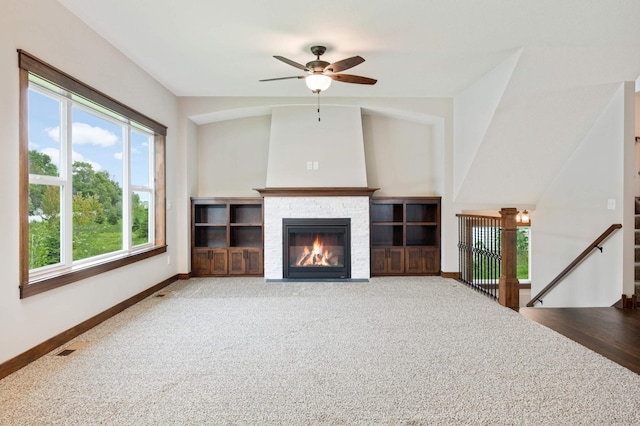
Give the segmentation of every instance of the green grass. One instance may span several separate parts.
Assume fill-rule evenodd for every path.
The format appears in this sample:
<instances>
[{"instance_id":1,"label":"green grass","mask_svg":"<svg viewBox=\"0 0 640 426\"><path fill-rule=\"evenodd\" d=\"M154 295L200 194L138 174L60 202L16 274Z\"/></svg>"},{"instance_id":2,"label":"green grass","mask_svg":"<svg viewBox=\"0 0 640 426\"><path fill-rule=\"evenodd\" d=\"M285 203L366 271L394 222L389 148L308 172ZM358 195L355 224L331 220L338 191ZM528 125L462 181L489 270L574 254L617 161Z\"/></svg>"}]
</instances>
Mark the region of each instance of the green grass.
<instances>
[{"instance_id":1,"label":"green grass","mask_svg":"<svg viewBox=\"0 0 640 426\"><path fill-rule=\"evenodd\" d=\"M73 256L74 260L84 259L123 249L121 224L112 225L108 224L97 225L99 224L90 224L88 225L79 227L74 229Z\"/></svg>"}]
</instances>

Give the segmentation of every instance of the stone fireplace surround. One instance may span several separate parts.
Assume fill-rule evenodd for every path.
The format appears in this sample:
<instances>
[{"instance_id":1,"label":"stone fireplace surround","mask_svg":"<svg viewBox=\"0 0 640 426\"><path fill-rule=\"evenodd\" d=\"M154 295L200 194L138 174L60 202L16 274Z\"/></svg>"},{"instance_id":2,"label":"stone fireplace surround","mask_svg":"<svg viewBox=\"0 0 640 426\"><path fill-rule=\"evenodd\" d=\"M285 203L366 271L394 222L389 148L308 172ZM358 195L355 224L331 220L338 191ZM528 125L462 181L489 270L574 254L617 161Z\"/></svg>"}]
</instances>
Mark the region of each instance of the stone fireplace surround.
<instances>
[{"instance_id":1,"label":"stone fireplace surround","mask_svg":"<svg viewBox=\"0 0 640 426\"><path fill-rule=\"evenodd\" d=\"M378 188L266 188L257 190L264 196L264 275L266 280L283 280L283 239L282 218L351 218L351 280L368 280L370 276L370 250L369 201L371 194Z\"/></svg>"}]
</instances>

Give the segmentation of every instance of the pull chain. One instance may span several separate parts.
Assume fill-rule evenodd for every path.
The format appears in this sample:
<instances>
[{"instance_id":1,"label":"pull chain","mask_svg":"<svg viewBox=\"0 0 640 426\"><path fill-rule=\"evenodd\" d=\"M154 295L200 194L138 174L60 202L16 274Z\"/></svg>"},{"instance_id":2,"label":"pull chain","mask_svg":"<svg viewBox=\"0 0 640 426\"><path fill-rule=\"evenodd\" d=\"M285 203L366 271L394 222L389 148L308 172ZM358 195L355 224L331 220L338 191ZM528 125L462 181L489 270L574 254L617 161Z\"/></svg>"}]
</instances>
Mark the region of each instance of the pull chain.
<instances>
[{"instance_id":1,"label":"pull chain","mask_svg":"<svg viewBox=\"0 0 640 426\"><path fill-rule=\"evenodd\" d=\"M318 118L318 122L322 121L321 120L320 115L320 91L318 91L317 94L317 106Z\"/></svg>"}]
</instances>

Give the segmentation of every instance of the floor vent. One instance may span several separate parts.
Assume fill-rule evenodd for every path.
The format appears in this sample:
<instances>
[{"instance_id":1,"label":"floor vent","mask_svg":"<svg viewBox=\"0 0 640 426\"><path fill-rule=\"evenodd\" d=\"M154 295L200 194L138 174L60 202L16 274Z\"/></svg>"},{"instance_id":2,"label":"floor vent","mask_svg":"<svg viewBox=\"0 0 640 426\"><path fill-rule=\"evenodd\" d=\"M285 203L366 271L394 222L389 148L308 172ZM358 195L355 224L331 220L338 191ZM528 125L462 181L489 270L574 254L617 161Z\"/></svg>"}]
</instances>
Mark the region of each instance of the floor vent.
<instances>
[{"instance_id":1,"label":"floor vent","mask_svg":"<svg viewBox=\"0 0 640 426\"><path fill-rule=\"evenodd\" d=\"M171 291L161 291L156 294L155 297L164 297L169 295L170 293L171 295Z\"/></svg>"},{"instance_id":2,"label":"floor vent","mask_svg":"<svg viewBox=\"0 0 640 426\"><path fill-rule=\"evenodd\" d=\"M57 356L67 356L71 354L77 350L82 348L88 345L90 343L88 342L83 342L79 341L71 344L66 348L57 354Z\"/></svg>"}]
</instances>

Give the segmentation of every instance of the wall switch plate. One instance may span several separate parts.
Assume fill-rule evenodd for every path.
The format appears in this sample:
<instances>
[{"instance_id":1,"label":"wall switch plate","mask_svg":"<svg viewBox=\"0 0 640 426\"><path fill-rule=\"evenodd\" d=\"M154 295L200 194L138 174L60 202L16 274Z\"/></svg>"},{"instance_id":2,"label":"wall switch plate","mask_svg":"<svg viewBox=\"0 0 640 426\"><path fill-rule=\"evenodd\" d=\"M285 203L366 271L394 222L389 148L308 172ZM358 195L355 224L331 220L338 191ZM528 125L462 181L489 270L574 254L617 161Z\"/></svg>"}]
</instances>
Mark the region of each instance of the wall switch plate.
<instances>
[{"instance_id":1,"label":"wall switch plate","mask_svg":"<svg viewBox=\"0 0 640 426\"><path fill-rule=\"evenodd\" d=\"M313 163L311 161L307 161L307 170L312 170L313 168Z\"/></svg>"},{"instance_id":2,"label":"wall switch plate","mask_svg":"<svg viewBox=\"0 0 640 426\"><path fill-rule=\"evenodd\" d=\"M607 208L610 210L615 210L616 208L616 200L614 199L608 199L607 202Z\"/></svg>"},{"instance_id":3,"label":"wall switch plate","mask_svg":"<svg viewBox=\"0 0 640 426\"><path fill-rule=\"evenodd\" d=\"M314 170L318 170L319 166L319 162L318 161L314 161L313 164L313 168Z\"/></svg>"}]
</instances>

